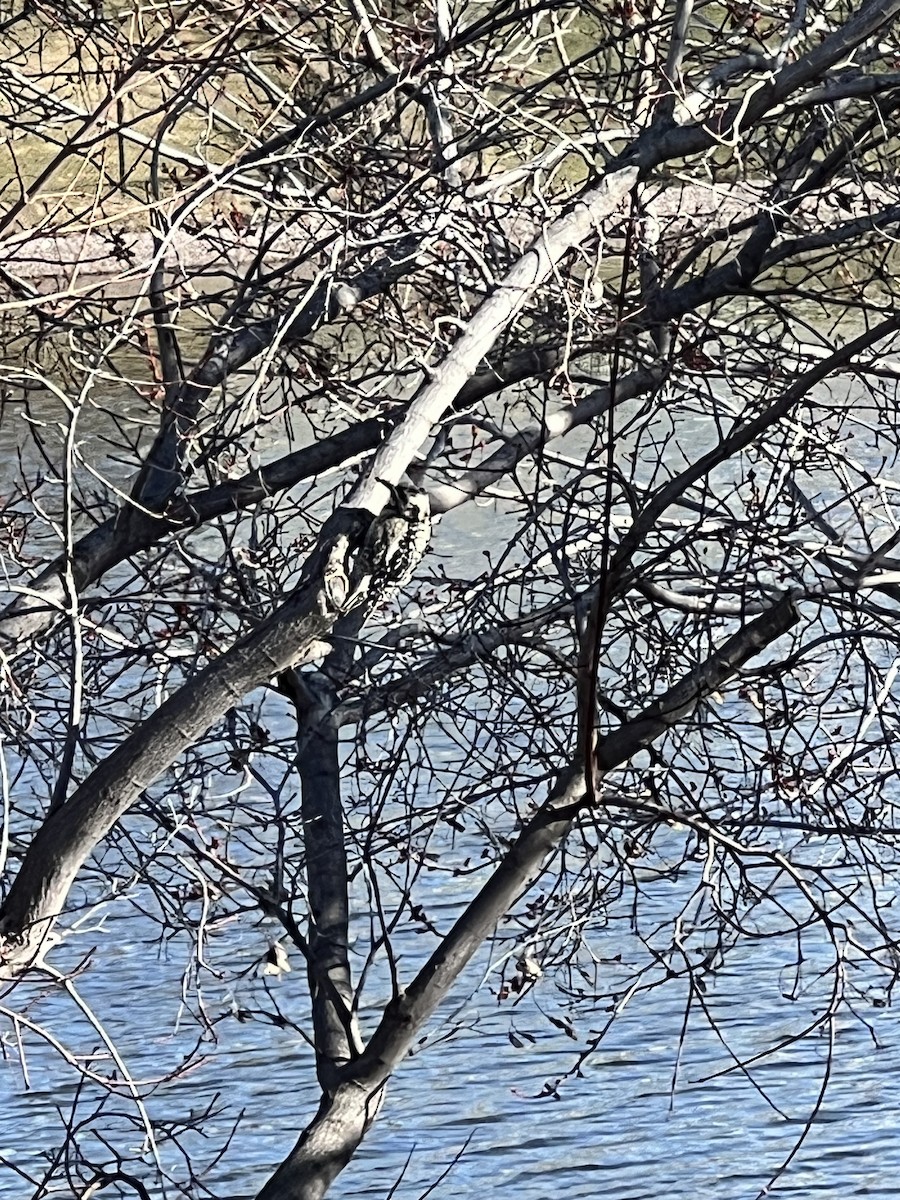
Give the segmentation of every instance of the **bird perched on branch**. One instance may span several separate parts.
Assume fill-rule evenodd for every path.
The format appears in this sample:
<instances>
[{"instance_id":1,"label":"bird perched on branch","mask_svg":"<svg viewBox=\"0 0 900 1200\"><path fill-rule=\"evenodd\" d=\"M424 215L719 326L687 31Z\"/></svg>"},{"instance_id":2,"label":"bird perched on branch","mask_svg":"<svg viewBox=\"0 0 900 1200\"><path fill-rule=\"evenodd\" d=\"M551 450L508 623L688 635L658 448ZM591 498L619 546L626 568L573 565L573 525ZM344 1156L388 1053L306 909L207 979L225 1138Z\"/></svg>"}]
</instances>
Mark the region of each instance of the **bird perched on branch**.
<instances>
[{"instance_id":1,"label":"bird perched on branch","mask_svg":"<svg viewBox=\"0 0 900 1200\"><path fill-rule=\"evenodd\" d=\"M391 492L392 501L373 522L368 531L358 561L359 575L347 608L355 607L364 595L372 605L383 602L408 582L427 547L431 534L430 504L426 493L413 487L387 484Z\"/></svg>"}]
</instances>

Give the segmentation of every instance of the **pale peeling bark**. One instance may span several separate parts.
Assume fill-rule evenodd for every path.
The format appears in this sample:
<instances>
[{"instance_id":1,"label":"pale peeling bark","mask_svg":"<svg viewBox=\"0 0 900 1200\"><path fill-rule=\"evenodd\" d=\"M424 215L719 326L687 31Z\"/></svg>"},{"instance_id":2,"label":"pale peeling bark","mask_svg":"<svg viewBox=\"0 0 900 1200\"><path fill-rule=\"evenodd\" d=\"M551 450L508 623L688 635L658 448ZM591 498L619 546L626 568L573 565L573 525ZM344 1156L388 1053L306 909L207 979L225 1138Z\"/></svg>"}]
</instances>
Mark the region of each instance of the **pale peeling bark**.
<instances>
[{"instance_id":1,"label":"pale peeling bark","mask_svg":"<svg viewBox=\"0 0 900 1200\"><path fill-rule=\"evenodd\" d=\"M402 422L376 455L373 466L352 495L347 509L339 510L326 527L300 588L275 614L173 696L130 737L37 832L0 916L0 934L7 939L5 958L14 966L30 960L60 913L75 876L95 845L149 785L236 702L279 672L312 658L340 615L340 605L331 601L325 579L329 568L349 572L348 554L359 545L368 523L383 503L384 483L398 480L435 422L483 358L495 338L523 304L522 290L537 287L563 251L567 238L588 236L597 213L586 204L554 223L510 273L502 287L480 309L437 373L411 405ZM816 383L900 326L900 317L892 317L820 363L755 420L740 425L726 440L658 492L620 545L612 562L612 579L624 581L633 552L664 509L694 481L747 446L790 411ZM591 194L598 206L616 204L634 177L629 170L610 188L597 187Z\"/></svg>"},{"instance_id":2,"label":"pale peeling bark","mask_svg":"<svg viewBox=\"0 0 900 1200\"><path fill-rule=\"evenodd\" d=\"M761 70L742 95L688 127L661 119L624 150L601 181L546 230L485 301L380 451L348 503L329 520L296 590L276 612L174 695L90 777L36 835L0 916L0 956L12 972L34 959L66 903L69 888L86 857L147 786L230 707L250 691L317 654L341 617L355 554L386 497L383 481L396 483L491 347L565 255L618 207L631 187L663 162L739 142L743 131L811 84L900 13L900 0L866 2L842 28L793 63ZM309 961L323 1098L317 1115L261 1194L262 1200L318 1200L349 1161L379 1110L387 1081L490 932L535 882L595 793L592 780L607 774L680 723L756 655L797 623L796 596L790 594L743 626L674 687L598 742L595 761L577 751L545 801L406 991L398 991L368 1045L362 1048L346 1015L353 1004L346 941L346 871L341 832L337 741L327 713L313 713L316 742L305 769L304 821L317 857L309 899L313 924ZM78 570L97 571L142 536L158 537L174 494L184 482L178 439L202 392L250 357L255 330L245 330L250 340L214 349L171 405L171 417L134 492L140 506L125 511L110 543L93 543L97 557L79 562ZM635 583L634 555L667 506L715 465L739 453L784 416L815 383L899 326L894 318L825 361L753 421L739 421L714 450L655 492L612 558L611 585L625 589ZM744 285L779 252L771 248L779 226L766 215L721 277L708 270L700 288L653 296L638 322L662 324L674 315ZM222 181L325 124L405 83L389 74L376 86L316 118L304 119L233 164ZM59 604L51 573L47 590L25 598L17 617L34 619L36 630L47 629ZM507 473L551 433L538 427L487 465ZM217 489L214 503L251 503L267 483L260 472L243 493ZM594 398L593 420L611 400L608 393ZM679 816L656 805L654 819ZM673 76L680 69L674 48L669 63ZM602 802L590 814L603 821ZM18 639L27 623L8 632ZM73 563L63 565L78 583Z\"/></svg>"},{"instance_id":3,"label":"pale peeling bark","mask_svg":"<svg viewBox=\"0 0 900 1200\"><path fill-rule=\"evenodd\" d=\"M69 889L86 857L141 794L233 705L274 676L318 656L322 642L341 615L353 552L360 546L369 524L387 502L387 483L397 483L421 445L505 329L565 254L590 235L596 224L615 209L637 179L637 169L628 166L605 178L545 230L476 312L460 338L405 413L404 419L378 451L371 467L346 502L327 523L296 591L275 613L172 696L95 770L61 809L48 818L35 835L0 914L0 951L8 972L33 962L63 909ZM334 596L338 579L343 594Z\"/></svg>"},{"instance_id":4,"label":"pale peeling bark","mask_svg":"<svg viewBox=\"0 0 900 1200\"><path fill-rule=\"evenodd\" d=\"M567 253L587 239L599 224L618 208L638 179L638 169L631 165L617 168L589 190L563 215L552 221L474 314L456 344L412 403L401 425L395 430L376 454L373 467L351 495L350 504L367 509L375 502L381 508L386 490L377 480L397 484L410 463L417 447L423 444L455 396L484 359L499 336Z\"/></svg>"},{"instance_id":5,"label":"pale peeling bark","mask_svg":"<svg viewBox=\"0 0 900 1200\"><path fill-rule=\"evenodd\" d=\"M783 67L772 81L756 87L705 122L650 129L622 154L608 175L567 213L552 223L471 320L461 341L445 362L461 387L481 362L471 356L479 344L492 345L498 333L566 251L583 240L595 223L612 213L637 178L670 158L701 152L755 120L809 82L900 12L900 0L865 5L845 26L793 64ZM131 505L76 543L70 574L79 592L118 563L173 531L248 505L317 471L335 466L334 454L312 447L245 478L194 497L174 499L182 482L177 449L181 429L210 390L262 352L280 331L280 319L272 318L247 326L213 346L182 388L133 489ZM659 292L640 319L647 325L659 326L720 297L743 291L759 272L786 258L789 248L769 249L780 224L764 213L755 232L735 259L684 285ZM324 320L335 318L414 270L435 234L413 236L352 281L323 281L291 321L287 341L300 340ZM0 615L0 651L12 657L32 638L52 627L66 611L65 562L61 557L40 573ZM373 448L384 433L384 424L374 420L338 436L328 448L348 456ZM422 408L436 414L446 407L446 388L441 385L443 366L432 381L431 396L443 399ZM879 222L854 222L845 235L896 223L896 213L890 209ZM380 476L396 483L403 469L390 469L384 456ZM807 238L788 243L799 253L816 247ZM368 507L372 492L360 496L360 506ZM800 199L795 196L783 207L786 214ZM416 436L423 437L424 416Z\"/></svg>"}]
</instances>

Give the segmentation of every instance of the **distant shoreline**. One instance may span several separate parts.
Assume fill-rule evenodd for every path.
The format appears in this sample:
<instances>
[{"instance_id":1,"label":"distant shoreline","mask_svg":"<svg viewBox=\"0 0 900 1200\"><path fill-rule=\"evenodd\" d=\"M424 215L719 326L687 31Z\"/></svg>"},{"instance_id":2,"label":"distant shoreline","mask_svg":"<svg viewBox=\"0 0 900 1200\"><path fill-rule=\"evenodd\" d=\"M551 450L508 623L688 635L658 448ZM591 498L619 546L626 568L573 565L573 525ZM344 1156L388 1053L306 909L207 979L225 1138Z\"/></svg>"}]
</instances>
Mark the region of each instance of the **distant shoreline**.
<instances>
[{"instance_id":1,"label":"distant shoreline","mask_svg":"<svg viewBox=\"0 0 900 1200\"><path fill-rule=\"evenodd\" d=\"M154 249L152 235L110 225L102 232L54 235L16 233L2 248L4 270L41 292L71 289L101 280L118 281L129 291L128 282L144 279L153 261ZM748 182L704 186L696 183L646 184L649 214L661 223L661 233L665 233L665 223L696 227L697 233L758 212L762 197L760 185ZM165 262L168 272L182 268L193 273L219 274L248 264L257 253L262 235L259 230L241 229L223 219L197 236L178 229L167 240ZM843 181L828 191L803 200L791 219L805 228L860 218L891 203L889 192L875 182ZM301 253L315 231L305 227L302 236L285 232L266 254L282 259ZM512 205L510 226L524 246L535 232L526 207L518 219ZM9 290L0 281L0 293Z\"/></svg>"}]
</instances>

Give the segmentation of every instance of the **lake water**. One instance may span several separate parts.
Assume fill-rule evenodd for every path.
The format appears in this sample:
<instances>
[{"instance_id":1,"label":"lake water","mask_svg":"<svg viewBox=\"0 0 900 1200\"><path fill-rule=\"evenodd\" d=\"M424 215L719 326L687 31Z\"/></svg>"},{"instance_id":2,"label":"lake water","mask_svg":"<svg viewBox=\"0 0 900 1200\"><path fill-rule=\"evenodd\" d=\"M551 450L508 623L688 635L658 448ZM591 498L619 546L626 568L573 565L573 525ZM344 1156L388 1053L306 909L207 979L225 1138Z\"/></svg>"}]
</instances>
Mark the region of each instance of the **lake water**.
<instances>
[{"instance_id":1,"label":"lake water","mask_svg":"<svg viewBox=\"0 0 900 1200\"><path fill-rule=\"evenodd\" d=\"M499 1186L541 1198L552 1188L579 1197L695 1196L698 1188L712 1197L756 1196L792 1148L814 1106L826 1068L829 1039L820 1031L771 1054L750 1069L699 1082L734 1065L732 1059L695 1006L679 1057L687 990L683 982L660 987L626 1007L578 1075L559 1084L552 1096L540 1096L565 1073L607 1020L602 1005L563 1005L549 976L517 1004L499 1003L479 982L491 959L487 953L462 983L429 1035L436 1044L406 1062L395 1077L381 1119L334 1191L337 1196L387 1196L402 1175L399 1196L418 1196L455 1162L436 1195L479 1195ZM228 1014L235 1004L274 1013L261 980L256 975L231 988L206 981L201 994L216 1028L202 1066L151 1096L146 1108L160 1122L197 1112L218 1096L219 1114L204 1123L205 1139L187 1139L201 1165L223 1141L242 1112L228 1155L203 1178L213 1194L248 1199L289 1147L316 1105L310 1050L296 1032ZM892 1009L862 1006L858 1022L844 1012L836 1023L830 1085L805 1145L777 1188L780 1195L893 1195L900 1156L896 1140L895 1078L900 1062L900 1029ZM177 1009L182 973L190 960L189 946L175 944L160 956L135 894L136 909L68 942L59 966L97 946L93 966L78 984L138 1080L157 1077L194 1048L196 1025ZM749 1057L789 1041L827 1008L830 981L810 979L794 1001L782 994L797 954L787 938L741 948L704 997L733 1055ZM35 1175L59 1137L59 1113L73 1098L72 1073L26 1034L31 1090L27 1092L10 1046L0 1073L3 1121L0 1152ZM49 995L26 1010L64 1036L68 1046L88 1051L98 1039L59 996ZM636 945L627 903L591 935L597 955L630 955ZM211 961L251 960L265 945L231 926L212 938ZM640 923L646 932L669 919L682 884L665 884L643 898ZM303 1026L306 1011L302 981L293 974L268 984L280 1010ZM129 1123L109 1117L101 1125L123 1149L141 1143L132 1112ZM454 907L461 888L442 886L428 905L433 920ZM8 1169L0 1175L3 1196L30 1194ZM407 971L419 955L408 937L400 942ZM551 1025L546 1015L571 1022L573 1038ZM178 1175L178 1167L163 1146L163 1160Z\"/></svg>"},{"instance_id":2,"label":"lake water","mask_svg":"<svg viewBox=\"0 0 900 1200\"><path fill-rule=\"evenodd\" d=\"M900 1058L900 1027L876 973L863 962L841 966L857 993L831 1023L821 1021L831 1002L836 970L824 931L799 939L774 909L759 915L759 937L740 940L694 994L684 973L668 981L653 952L672 961L673 923L682 911L687 960L696 962L714 925L700 903L702 860L666 877L665 865L679 857L683 834L662 830L625 893L598 902L586 932L594 967L577 976L551 965L530 992L498 1000L495 981L515 943L514 933L485 948L428 1030L428 1042L396 1074L379 1121L332 1194L375 1197L468 1196L510 1189L523 1200L541 1200L549 1194L624 1200L755 1198L789 1158L815 1112L802 1146L776 1185L779 1196L895 1196L899 1163L895 1090ZM182 1139L209 1195L248 1200L287 1152L318 1103L310 1050L301 1033L308 1019L301 964L277 980L260 975L259 960L276 930L258 919L225 919L208 929L203 968L186 936L161 942L153 891L139 883L68 938L53 960L60 969L73 967L92 951L91 964L75 983L137 1081L160 1080L201 1049L192 1070L152 1090L146 1100L164 1167L175 1181L186 1177L178 1149L165 1144L165 1123L214 1106L198 1134ZM76 1100L75 1073L33 1032L22 1030L27 1076L8 1024L0 1070L0 1155L38 1179L59 1141L60 1118ZM27 982L7 1002L107 1073L110 1065L98 1034L67 997L50 985ZM478 873L452 874L482 850L480 839L449 833L432 847L442 860L420 877L417 896L434 923L443 930L478 883ZM475 557L491 545L501 510L492 505L449 515L441 526L435 552L451 561L463 546ZM94 1125L125 1154L141 1146L145 1135L135 1103L123 1096ZM395 940L402 973L407 979L431 949L431 939L408 921ZM385 962L378 960L368 980L361 1021L370 1030L386 988ZM0 424L0 450L12 474L12 448L24 446L20 410L7 409ZM436 722L427 727L427 750L451 771L460 751ZM354 894L356 938L361 958L370 916L370 896L358 880ZM8 1165L0 1166L0 1197L28 1197L35 1191ZM798 852L814 867L827 860L835 848L822 838ZM154 1196L182 1195L175 1183L161 1184L147 1164L142 1171ZM139 846L148 847L152 824L136 815L127 826ZM888 851L874 887L882 901L892 898ZM100 1095L88 1088L78 1100L76 1120L90 1116ZM87 1158L108 1162L103 1144L91 1133L82 1146ZM641 969L646 987L621 1005L632 969ZM598 1042L615 1002L622 1009ZM112 463L109 473L123 483L129 474ZM262 831L257 845L271 848L273 835Z\"/></svg>"}]
</instances>

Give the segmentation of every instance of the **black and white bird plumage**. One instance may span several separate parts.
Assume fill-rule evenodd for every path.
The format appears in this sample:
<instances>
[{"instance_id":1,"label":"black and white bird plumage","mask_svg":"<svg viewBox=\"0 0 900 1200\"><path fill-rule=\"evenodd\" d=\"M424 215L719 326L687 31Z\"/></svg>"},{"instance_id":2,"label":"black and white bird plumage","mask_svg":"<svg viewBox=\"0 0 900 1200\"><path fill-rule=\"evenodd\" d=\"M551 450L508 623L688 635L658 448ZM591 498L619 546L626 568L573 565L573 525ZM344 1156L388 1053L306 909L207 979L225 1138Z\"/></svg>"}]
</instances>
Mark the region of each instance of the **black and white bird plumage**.
<instances>
[{"instance_id":1,"label":"black and white bird plumage","mask_svg":"<svg viewBox=\"0 0 900 1200\"><path fill-rule=\"evenodd\" d=\"M429 543L432 527L428 495L423 491L411 487L390 485L392 501L375 520L368 530L360 556L360 579L358 588L353 590L365 594L370 604L383 603L410 580Z\"/></svg>"}]
</instances>

